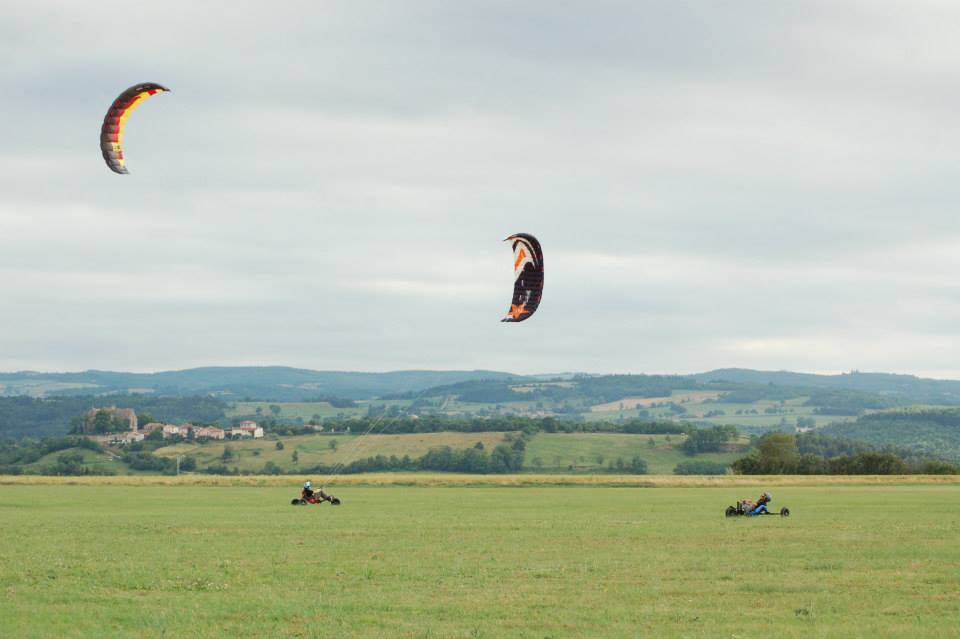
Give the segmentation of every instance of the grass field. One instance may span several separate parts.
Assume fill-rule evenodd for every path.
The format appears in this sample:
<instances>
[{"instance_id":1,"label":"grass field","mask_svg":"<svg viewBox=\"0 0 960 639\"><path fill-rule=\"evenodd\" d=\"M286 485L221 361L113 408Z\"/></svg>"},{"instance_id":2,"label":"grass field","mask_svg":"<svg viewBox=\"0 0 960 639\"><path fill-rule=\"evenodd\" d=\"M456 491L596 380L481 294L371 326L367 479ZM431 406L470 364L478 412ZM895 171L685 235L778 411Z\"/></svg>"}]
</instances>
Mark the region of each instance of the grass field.
<instances>
[{"instance_id":1,"label":"grass field","mask_svg":"<svg viewBox=\"0 0 960 639\"><path fill-rule=\"evenodd\" d=\"M288 470L320 464L331 465L377 455L418 458L434 447L468 448L480 441L488 451L504 440L504 432L462 433L458 431L393 435L368 435L360 438L355 435L310 435L199 444L181 443L159 449L154 453L160 456L193 455L197 460L200 468L223 463L243 471L260 471L268 461ZM650 474L670 474L678 463L693 460L729 463L743 456L744 452L708 453L689 458L674 447L683 441L683 435L661 436L603 433L538 433L530 439L525 456L525 467L530 470L559 471L573 469L580 472L589 472L608 468L618 457L628 462L636 455L646 461ZM224 462L222 456L227 445L234 455L231 460ZM298 463L292 463L293 450L297 452ZM283 450L276 449L277 441L283 442ZM330 441L336 442L336 450L330 447Z\"/></svg>"},{"instance_id":2,"label":"grass field","mask_svg":"<svg viewBox=\"0 0 960 639\"><path fill-rule=\"evenodd\" d=\"M1 485L0 496L0 637L196 638L454 637L955 637L960 623L960 487L956 484L891 486L777 487L774 505L790 505L793 517L725 520L721 510L736 498L756 492L742 488L520 488L338 487L342 507L291 507L288 502L296 488L268 487L100 486Z\"/></svg>"},{"instance_id":3,"label":"grass field","mask_svg":"<svg viewBox=\"0 0 960 639\"><path fill-rule=\"evenodd\" d=\"M706 400L714 400L720 396L721 392L711 391L681 391L677 390L672 392L670 396L652 397L626 397L620 400L591 406L591 412L613 412L636 409L640 407L647 408L655 404L674 402L678 403L693 402L702 402Z\"/></svg>"},{"instance_id":4,"label":"grass field","mask_svg":"<svg viewBox=\"0 0 960 639\"><path fill-rule=\"evenodd\" d=\"M258 471L270 460L283 468L292 469L320 464L331 465L377 455L402 457L407 454L414 458L424 455L431 447L448 446L455 448L468 448L479 442L490 449L502 441L504 434L499 432L481 433L440 432L432 433L393 435L309 435L282 437L275 439L241 440L203 444L183 443L165 447L154 452L159 456L194 455L200 467L223 463L244 471ZM227 445L233 453L233 459L224 463L221 458ZM296 465L291 461L294 450L299 457ZM281 451L276 448L277 441L281 441L284 447ZM330 446L331 441L336 442L336 450Z\"/></svg>"},{"instance_id":5,"label":"grass field","mask_svg":"<svg viewBox=\"0 0 960 639\"><path fill-rule=\"evenodd\" d=\"M361 403L355 408L340 408L334 407L328 402L236 402L227 409L226 414L227 418L243 416L256 415L257 408L264 417L274 417L280 419L293 419L300 418L307 422L314 417L324 418L333 417L338 415L353 416L365 415L367 411L366 405ZM280 407L280 413L274 414L270 409L271 405Z\"/></svg>"},{"instance_id":6,"label":"grass field","mask_svg":"<svg viewBox=\"0 0 960 639\"><path fill-rule=\"evenodd\" d=\"M84 465L97 470L121 474L125 474L131 472L127 465L122 462L114 455L92 451L84 448L77 447L60 450L46 455L34 462L25 466L29 472L56 464L58 457L65 454L80 454Z\"/></svg>"},{"instance_id":7,"label":"grass field","mask_svg":"<svg viewBox=\"0 0 960 639\"><path fill-rule=\"evenodd\" d=\"M649 474L670 474L678 463L692 460L731 463L746 453L708 453L690 457L673 447L683 442L683 436L671 435L669 443L664 436L606 433L538 433L529 442L525 457L525 467L537 468L536 460L540 460L544 470L568 469L572 465L575 469L589 471L607 467L619 457L628 462L636 455L647 462ZM652 440L655 446L650 446Z\"/></svg>"}]
</instances>

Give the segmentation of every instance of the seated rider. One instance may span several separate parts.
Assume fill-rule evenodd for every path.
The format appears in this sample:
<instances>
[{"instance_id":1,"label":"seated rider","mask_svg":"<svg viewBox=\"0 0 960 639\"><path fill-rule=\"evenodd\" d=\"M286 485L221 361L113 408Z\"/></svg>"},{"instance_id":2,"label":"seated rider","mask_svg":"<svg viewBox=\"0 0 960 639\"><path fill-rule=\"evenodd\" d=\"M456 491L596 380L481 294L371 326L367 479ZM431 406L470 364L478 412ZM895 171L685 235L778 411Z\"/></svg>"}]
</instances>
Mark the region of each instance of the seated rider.
<instances>
[{"instance_id":1,"label":"seated rider","mask_svg":"<svg viewBox=\"0 0 960 639\"><path fill-rule=\"evenodd\" d=\"M747 513L749 516L759 515L764 513L768 513L767 506L772 500L772 495L768 492L764 492L754 506L753 510Z\"/></svg>"},{"instance_id":2,"label":"seated rider","mask_svg":"<svg viewBox=\"0 0 960 639\"><path fill-rule=\"evenodd\" d=\"M304 483L301 495L301 499L306 500L313 498L315 492L311 488L311 483L309 480Z\"/></svg>"},{"instance_id":3,"label":"seated rider","mask_svg":"<svg viewBox=\"0 0 960 639\"><path fill-rule=\"evenodd\" d=\"M323 487L321 486L317 492L316 491L316 496L322 501L326 501L333 502L332 496L326 493L325 492Z\"/></svg>"}]
</instances>

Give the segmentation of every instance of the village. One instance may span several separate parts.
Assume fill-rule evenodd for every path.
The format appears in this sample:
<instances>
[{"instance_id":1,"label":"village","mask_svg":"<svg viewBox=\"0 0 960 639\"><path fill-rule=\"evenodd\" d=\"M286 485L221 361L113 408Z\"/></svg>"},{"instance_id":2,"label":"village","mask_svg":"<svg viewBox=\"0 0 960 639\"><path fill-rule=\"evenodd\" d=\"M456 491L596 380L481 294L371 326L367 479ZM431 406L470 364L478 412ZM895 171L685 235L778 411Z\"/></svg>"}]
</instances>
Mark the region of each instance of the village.
<instances>
[{"instance_id":1,"label":"village","mask_svg":"<svg viewBox=\"0 0 960 639\"><path fill-rule=\"evenodd\" d=\"M232 440L246 438L258 439L264 437L264 430L257 422L248 420L242 421L236 425L225 428L214 426L199 426L186 422L179 425L161 422L151 422L140 427L136 413L133 409L110 406L92 408L85 413L82 423L82 433L94 441L111 445L126 445L145 440L158 430L162 439L179 438L197 440ZM108 422L112 428L109 432L101 432L97 427Z\"/></svg>"}]
</instances>

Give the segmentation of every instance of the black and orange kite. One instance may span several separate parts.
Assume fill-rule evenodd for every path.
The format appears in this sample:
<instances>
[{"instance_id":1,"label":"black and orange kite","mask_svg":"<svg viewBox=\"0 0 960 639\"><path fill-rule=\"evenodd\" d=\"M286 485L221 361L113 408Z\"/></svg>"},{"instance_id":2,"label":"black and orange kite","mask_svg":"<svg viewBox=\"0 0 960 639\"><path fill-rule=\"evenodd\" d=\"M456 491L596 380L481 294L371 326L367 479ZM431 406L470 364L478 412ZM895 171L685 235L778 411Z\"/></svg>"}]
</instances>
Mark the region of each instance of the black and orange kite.
<instances>
[{"instance_id":1,"label":"black and orange kite","mask_svg":"<svg viewBox=\"0 0 960 639\"><path fill-rule=\"evenodd\" d=\"M502 322L520 322L529 318L537 309L541 301L544 278L544 266L542 249L538 240L530 234L518 233L508 237L503 241L511 241L514 254L514 274L515 280L513 296L510 308Z\"/></svg>"},{"instance_id":2,"label":"black and orange kite","mask_svg":"<svg viewBox=\"0 0 960 639\"><path fill-rule=\"evenodd\" d=\"M122 138L126 121L132 111L146 99L158 93L169 92L167 88L155 83L141 83L128 88L116 98L105 115L101 131L100 142L101 150L108 167L118 174L128 174L125 163L122 146Z\"/></svg>"}]
</instances>

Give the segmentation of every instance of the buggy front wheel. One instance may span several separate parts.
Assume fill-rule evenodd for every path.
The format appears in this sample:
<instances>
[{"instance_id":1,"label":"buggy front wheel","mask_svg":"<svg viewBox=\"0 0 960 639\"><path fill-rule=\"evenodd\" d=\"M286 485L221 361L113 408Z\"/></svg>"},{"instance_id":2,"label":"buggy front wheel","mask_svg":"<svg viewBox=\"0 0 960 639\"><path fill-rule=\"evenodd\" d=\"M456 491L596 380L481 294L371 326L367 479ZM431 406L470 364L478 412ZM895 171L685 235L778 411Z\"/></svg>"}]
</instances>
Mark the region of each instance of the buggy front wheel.
<instances>
[{"instance_id":1,"label":"buggy front wheel","mask_svg":"<svg viewBox=\"0 0 960 639\"><path fill-rule=\"evenodd\" d=\"M790 516L790 512L789 508L785 507L782 507L780 511L780 516L783 517L788 517Z\"/></svg>"},{"instance_id":2,"label":"buggy front wheel","mask_svg":"<svg viewBox=\"0 0 960 639\"><path fill-rule=\"evenodd\" d=\"M725 516L727 517L731 517L736 516L737 512L736 508L732 506L728 506L725 512Z\"/></svg>"}]
</instances>

